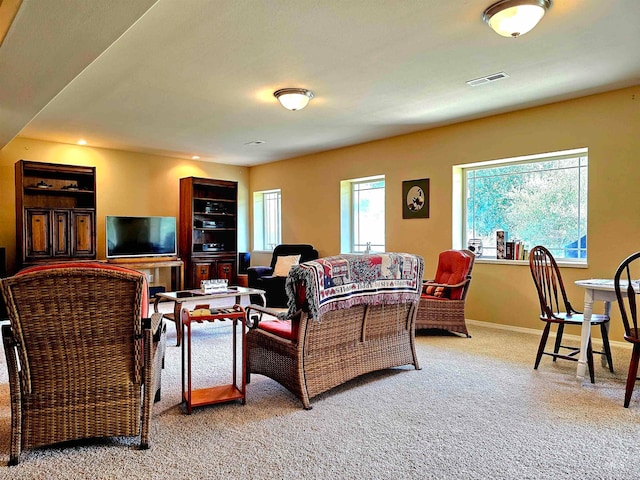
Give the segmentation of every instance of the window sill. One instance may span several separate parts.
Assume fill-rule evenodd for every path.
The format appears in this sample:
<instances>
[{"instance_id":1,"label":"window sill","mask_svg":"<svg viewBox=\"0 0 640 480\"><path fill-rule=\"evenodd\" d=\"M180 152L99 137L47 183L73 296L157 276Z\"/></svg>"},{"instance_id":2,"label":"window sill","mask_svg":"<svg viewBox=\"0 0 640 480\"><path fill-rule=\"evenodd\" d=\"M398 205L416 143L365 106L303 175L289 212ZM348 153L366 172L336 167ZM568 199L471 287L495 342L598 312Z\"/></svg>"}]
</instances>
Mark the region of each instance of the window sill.
<instances>
[{"instance_id":1,"label":"window sill","mask_svg":"<svg viewBox=\"0 0 640 480\"><path fill-rule=\"evenodd\" d=\"M489 264L514 265L529 266L529 260L508 260L504 259L482 258L476 258L474 263ZM588 264L583 262L579 262L565 261L560 260L556 262L559 267L574 268L588 268Z\"/></svg>"}]
</instances>

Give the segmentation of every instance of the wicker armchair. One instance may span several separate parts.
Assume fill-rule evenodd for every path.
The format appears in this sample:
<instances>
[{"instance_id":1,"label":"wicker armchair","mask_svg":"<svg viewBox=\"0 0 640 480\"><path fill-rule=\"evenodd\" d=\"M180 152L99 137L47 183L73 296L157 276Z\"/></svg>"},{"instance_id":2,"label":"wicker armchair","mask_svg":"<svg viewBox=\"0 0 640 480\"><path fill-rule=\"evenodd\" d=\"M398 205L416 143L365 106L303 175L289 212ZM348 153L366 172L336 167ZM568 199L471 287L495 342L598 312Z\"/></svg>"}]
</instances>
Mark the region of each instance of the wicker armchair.
<instances>
[{"instance_id":1,"label":"wicker armchair","mask_svg":"<svg viewBox=\"0 0 640 480\"><path fill-rule=\"evenodd\" d=\"M148 448L152 398L160 393L154 384L159 378L154 368L161 367L164 350L164 326L161 313L144 320L148 306L145 276L141 273L119 267L94 263L37 266L0 281L11 324L4 325L2 331L10 385L11 413L11 440L9 466L17 464L22 450L72 440L96 437L127 436L140 436L140 448Z\"/></svg>"},{"instance_id":2,"label":"wicker armchair","mask_svg":"<svg viewBox=\"0 0 640 480\"><path fill-rule=\"evenodd\" d=\"M470 336L467 329L465 319L465 307L466 297L471 280L471 273L474 263L475 255L470 250L448 250L440 253L435 279L424 282L422 293L416 319L416 329L439 329Z\"/></svg>"}]
</instances>

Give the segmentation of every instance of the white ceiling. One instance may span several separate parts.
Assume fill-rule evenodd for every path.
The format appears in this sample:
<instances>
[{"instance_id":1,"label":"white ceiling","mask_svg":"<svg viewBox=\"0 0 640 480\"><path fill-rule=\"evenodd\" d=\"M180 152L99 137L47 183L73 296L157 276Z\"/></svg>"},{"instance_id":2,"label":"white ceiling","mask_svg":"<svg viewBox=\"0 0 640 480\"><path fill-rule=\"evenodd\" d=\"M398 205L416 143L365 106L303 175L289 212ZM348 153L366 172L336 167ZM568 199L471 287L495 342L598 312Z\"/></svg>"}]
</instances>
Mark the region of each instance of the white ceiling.
<instances>
[{"instance_id":1,"label":"white ceiling","mask_svg":"<svg viewBox=\"0 0 640 480\"><path fill-rule=\"evenodd\" d=\"M640 0L556 0L535 30L515 40L498 36L480 18L489 0L24 0L0 49L0 148L17 136L74 144L81 137L94 146L188 158L198 154L203 160L240 165L254 165L610 90L640 84ZM280 87L309 87L316 95L307 108L293 113L281 107L271 93ZM472 88L465 81L504 71L510 78ZM247 146L251 141L265 141L261 146Z\"/></svg>"}]
</instances>

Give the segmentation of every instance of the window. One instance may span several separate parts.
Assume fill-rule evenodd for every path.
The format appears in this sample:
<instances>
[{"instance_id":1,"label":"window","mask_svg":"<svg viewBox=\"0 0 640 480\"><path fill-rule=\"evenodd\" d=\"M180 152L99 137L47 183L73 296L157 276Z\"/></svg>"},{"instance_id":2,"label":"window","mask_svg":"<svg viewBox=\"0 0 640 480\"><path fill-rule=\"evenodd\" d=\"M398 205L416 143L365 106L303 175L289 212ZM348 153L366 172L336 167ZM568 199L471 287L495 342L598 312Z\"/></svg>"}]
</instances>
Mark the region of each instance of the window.
<instances>
[{"instance_id":1,"label":"window","mask_svg":"<svg viewBox=\"0 0 640 480\"><path fill-rule=\"evenodd\" d=\"M385 180L383 176L365 178L341 181L341 252L346 253L355 253L364 252L368 249L372 251L385 251Z\"/></svg>"},{"instance_id":2,"label":"window","mask_svg":"<svg viewBox=\"0 0 640 480\"><path fill-rule=\"evenodd\" d=\"M461 227L457 235L461 244L467 246L471 239L482 240L482 257L496 258L496 232L503 229L506 233L506 242L513 242L521 254L513 259L527 259L526 252L535 245L545 245L557 259L585 263L587 256L587 210L588 154L587 149L576 150L454 167L454 210L461 217L454 220L454 226L458 221ZM455 198L459 193L459 199L456 209Z\"/></svg>"},{"instance_id":3,"label":"window","mask_svg":"<svg viewBox=\"0 0 640 480\"><path fill-rule=\"evenodd\" d=\"M254 192L253 200L254 222L254 250L272 251L275 247L281 243L281 190L274 190L258 192Z\"/></svg>"}]
</instances>

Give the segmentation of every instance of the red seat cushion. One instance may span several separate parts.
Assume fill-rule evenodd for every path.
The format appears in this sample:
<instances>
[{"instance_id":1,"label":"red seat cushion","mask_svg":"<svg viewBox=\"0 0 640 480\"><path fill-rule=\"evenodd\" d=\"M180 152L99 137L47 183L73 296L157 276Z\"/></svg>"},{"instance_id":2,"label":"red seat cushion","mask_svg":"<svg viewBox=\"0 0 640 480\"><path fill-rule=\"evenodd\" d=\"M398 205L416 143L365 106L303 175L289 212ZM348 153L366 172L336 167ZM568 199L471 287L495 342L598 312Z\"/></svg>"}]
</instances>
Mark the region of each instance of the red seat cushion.
<instances>
[{"instance_id":1,"label":"red seat cushion","mask_svg":"<svg viewBox=\"0 0 640 480\"><path fill-rule=\"evenodd\" d=\"M261 329L271 333L275 335L289 340L293 340L294 338L291 321L275 320L269 320L267 321L261 321L258 326Z\"/></svg>"}]
</instances>

